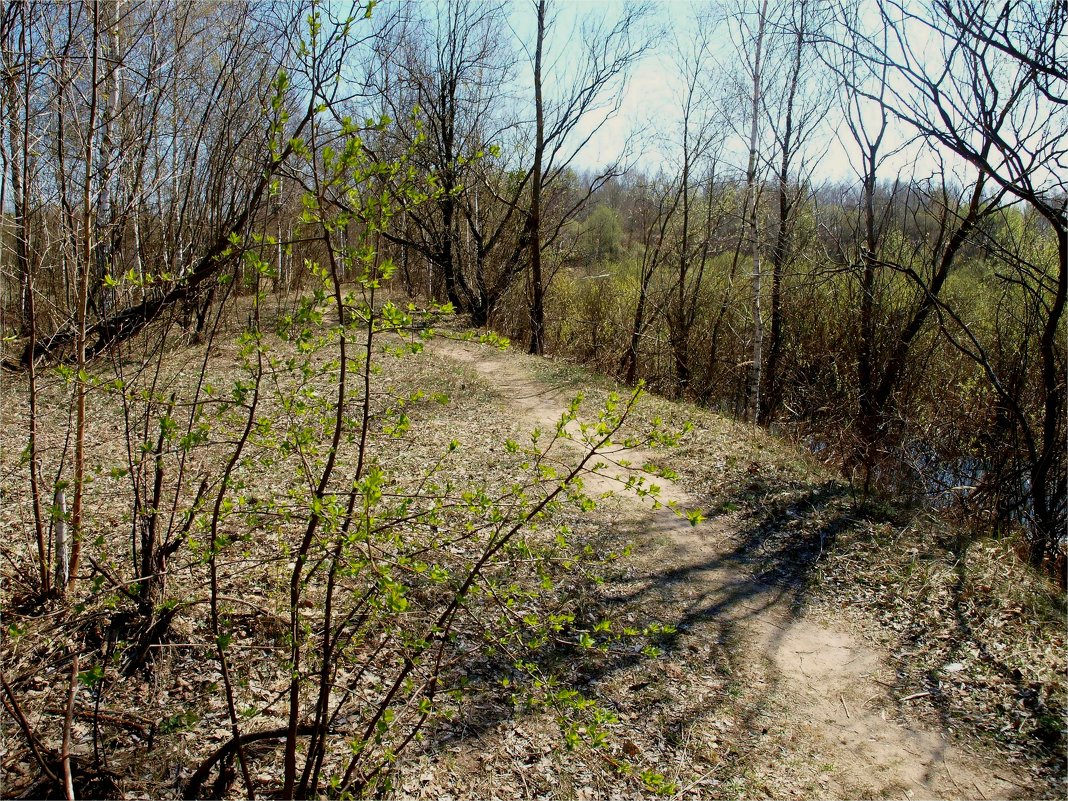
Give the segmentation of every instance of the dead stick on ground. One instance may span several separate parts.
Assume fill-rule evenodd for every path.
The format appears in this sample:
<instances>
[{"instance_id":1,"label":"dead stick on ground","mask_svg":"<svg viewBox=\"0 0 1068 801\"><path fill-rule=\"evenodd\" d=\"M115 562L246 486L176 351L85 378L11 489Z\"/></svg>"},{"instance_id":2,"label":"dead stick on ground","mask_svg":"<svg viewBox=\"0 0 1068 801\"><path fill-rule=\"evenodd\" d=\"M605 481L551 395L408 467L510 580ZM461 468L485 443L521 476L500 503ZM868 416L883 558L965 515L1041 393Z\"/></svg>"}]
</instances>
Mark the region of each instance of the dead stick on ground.
<instances>
[{"instance_id":1,"label":"dead stick on ground","mask_svg":"<svg viewBox=\"0 0 1068 801\"><path fill-rule=\"evenodd\" d=\"M48 777L54 781L59 781L44 755L42 747L22 711L17 699L2 672L0 672L0 681L5 692L4 706L11 715L15 718L23 732L32 753L39 766Z\"/></svg>"},{"instance_id":2,"label":"dead stick on ground","mask_svg":"<svg viewBox=\"0 0 1068 801\"><path fill-rule=\"evenodd\" d=\"M70 755L70 740L77 683L79 660L80 653L75 652L72 663L66 714L64 725L61 752L61 760L64 779L66 801L75 801Z\"/></svg>"},{"instance_id":3,"label":"dead stick on ground","mask_svg":"<svg viewBox=\"0 0 1068 801\"><path fill-rule=\"evenodd\" d=\"M843 695L839 694L839 698L845 711L847 719L851 719L851 715Z\"/></svg>"},{"instance_id":4,"label":"dead stick on ground","mask_svg":"<svg viewBox=\"0 0 1068 801\"><path fill-rule=\"evenodd\" d=\"M143 719L136 719L132 716L107 710L94 711L84 710L77 710L73 713L75 718L101 721L134 730L143 736L148 736L153 724ZM46 707L44 711L50 714L66 714L65 710L59 707Z\"/></svg>"},{"instance_id":5,"label":"dead stick on ground","mask_svg":"<svg viewBox=\"0 0 1068 801\"><path fill-rule=\"evenodd\" d=\"M912 694L901 699L901 702L904 702L928 696L932 693L925 691Z\"/></svg>"},{"instance_id":6,"label":"dead stick on ground","mask_svg":"<svg viewBox=\"0 0 1068 801\"><path fill-rule=\"evenodd\" d=\"M996 778L1000 780L1013 785L1017 787L1024 787L1027 785L1023 785L1013 779L1007 777L999 773L993 773L992 775Z\"/></svg>"},{"instance_id":7,"label":"dead stick on ground","mask_svg":"<svg viewBox=\"0 0 1068 801\"><path fill-rule=\"evenodd\" d=\"M949 767L949 764L943 759L942 763L945 770L950 780L958 790L963 790L960 786L956 781Z\"/></svg>"},{"instance_id":8,"label":"dead stick on ground","mask_svg":"<svg viewBox=\"0 0 1068 801\"><path fill-rule=\"evenodd\" d=\"M973 780L973 784L976 788L980 796L984 799L988 798L976 781Z\"/></svg>"},{"instance_id":9,"label":"dead stick on ground","mask_svg":"<svg viewBox=\"0 0 1068 801\"><path fill-rule=\"evenodd\" d=\"M703 782L717 769L713 766L696 780L692 782L673 796L672 801L676 801Z\"/></svg>"}]
</instances>

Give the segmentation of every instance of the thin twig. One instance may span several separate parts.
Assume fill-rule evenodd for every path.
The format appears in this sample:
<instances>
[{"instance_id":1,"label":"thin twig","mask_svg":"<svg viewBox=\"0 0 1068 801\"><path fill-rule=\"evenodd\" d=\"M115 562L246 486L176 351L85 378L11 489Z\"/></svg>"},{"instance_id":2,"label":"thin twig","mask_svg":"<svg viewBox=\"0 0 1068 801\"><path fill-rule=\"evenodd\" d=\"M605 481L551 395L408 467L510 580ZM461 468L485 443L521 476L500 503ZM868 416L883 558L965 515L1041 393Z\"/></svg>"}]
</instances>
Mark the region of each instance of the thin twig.
<instances>
[{"instance_id":1,"label":"thin twig","mask_svg":"<svg viewBox=\"0 0 1068 801\"><path fill-rule=\"evenodd\" d=\"M687 793L695 788L702 783L716 770L716 766L713 766L699 777L699 778L692 782L673 796L672 801L677 801Z\"/></svg>"},{"instance_id":2,"label":"thin twig","mask_svg":"<svg viewBox=\"0 0 1068 801\"><path fill-rule=\"evenodd\" d=\"M851 715L843 695L839 694L839 698L844 709L847 719L851 719Z\"/></svg>"},{"instance_id":3,"label":"thin twig","mask_svg":"<svg viewBox=\"0 0 1068 801\"><path fill-rule=\"evenodd\" d=\"M1013 785L1017 787L1026 787L1026 785L1021 784L1013 779L1007 777L999 773L993 773L992 775L996 778L1000 780Z\"/></svg>"},{"instance_id":4,"label":"thin twig","mask_svg":"<svg viewBox=\"0 0 1068 801\"><path fill-rule=\"evenodd\" d=\"M177 648L198 648L213 649L217 646L213 643L179 642L174 642L170 643L154 643L147 646L152 649ZM266 650L278 650L288 646L280 646L264 644L246 645L239 645L231 643L227 645L227 649Z\"/></svg>"},{"instance_id":5,"label":"thin twig","mask_svg":"<svg viewBox=\"0 0 1068 801\"><path fill-rule=\"evenodd\" d=\"M138 601L137 595L129 590L126 586L143 581L145 577L140 578L126 582L121 582L117 579L104 567L100 564L88 553L81 554L87 559L94 568L106 578L113 587L134 602Z\"/></svg>"},{"instance_id":6,"label":"thin twig","mask_svg":"<svg viewBox=\"0 0 1068 801\"><path fill-rule=\"evenodd\" d=\"M70 754L70 739L74 710L80 653L76 651L72 661L66 714L64 724L61 752L61 760L64 778L65 794L67 801L75 801Z\"/></svg>"},{"instance_id":7,"label":"thin twig","mask_svg":"<svg viewBox=\"0 0 1068 801\"><path fill-rule=\"evenodd\" d=\"M942 765L946 772L950 780L958 790L963 790L960 786L956 781L949 767L949 765L943 758Z\"/></svg>"},{"instance_id":8,"label":"thin twig","mask_svg":"<svg viewBox=\"0 0 1068 801\"><path fill-rule=\"evenodd\" d=\"M929 696L932 694L926 690L922 692L915 693L901 699L901 702L905 702L923 697Z\"/></svg>"},{"instance_id":9,"label":"thin twig","mask_svg":"<svg viewBox=\"0 0 1068 801\"><path fill-rule=\"evenodd\" d=\"M72 714L76 718L101 721L133 730L145 737L149 736L152 725L150 721L112 710L77 710ZM50 714L66 714L64 709L57 707L46 707L44 711Z\"/></svg>"},{"instance_id":10,"label":"thin twig","mask_svg":"<svg viewBox=\"0 0 1068 801\"><path fill-rule=\"evenodd\" d=\"M43 772L53 781L58 781L58 779L42 752L41 746L21 709L13 692L2 672L0 672L0 678L6 697L4 705L16 720L24 734L34 758Z\"/></svg>"}]
</instances>

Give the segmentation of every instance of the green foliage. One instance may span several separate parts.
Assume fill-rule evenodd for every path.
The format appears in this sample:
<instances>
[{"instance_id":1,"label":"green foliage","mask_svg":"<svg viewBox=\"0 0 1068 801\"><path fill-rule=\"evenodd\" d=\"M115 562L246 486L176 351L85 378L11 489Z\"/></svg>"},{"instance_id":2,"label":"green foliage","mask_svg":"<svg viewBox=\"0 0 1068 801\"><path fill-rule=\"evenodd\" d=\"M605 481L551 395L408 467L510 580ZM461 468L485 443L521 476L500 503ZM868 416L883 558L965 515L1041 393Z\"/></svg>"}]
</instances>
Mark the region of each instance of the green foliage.
<instances>
[{"instance_id":1,"label":"green foliage","mask_svg":"<svg viewBox=\"0 0 1068 801\"><path fill-rule=\"evenodd\" d=\"M98 664L93 666L88 670L79 672L78 677L78 681L84 686L88 688L93 688L104 679L104 670L103 665Z\"/></svg>"},{"instance_id":2,"label":"green foliage","mask_svg":"<svg viewBox=\"0 0 1068 801\"><path fill-rule=\"evenodd\" d=\"M643 390L624 398L614 394L590 414L577 396L554 426L531 434L527 442L505 441L508 483L461 478L464 444L455 440L436 442L420 428L427 405L456 403L446 392L379 385L383 361L420 359L424 343L452 307L404 305L383 296L397 269L379 250L380 237L405 210L436 197L435 181L418 175L404 154L392 162L371 157L355 125L317 152L315 190L302 197L301 218L307 236L320 236L324 253L303 263L310 282L301 296L268 326L260 323L265 296L252 294L250 324L235 341L238 371L225 390L205 381L207 404L183 421L168 407L153 417L168 458L187 458L225 443L230 466L203 502L182 509L190 523L186 546L220 586L242 581L228 566L277 554L256 571L256 587L286 618L277 677L290 682L300 722L329 708L347 723L327 727L301 747L311 761L321 752L333 766L320 780L341 796L382 793L400 751L422 730L458 715L473 690L464 666L477 656L493 667L494 681L508 683L521 707L554 709L567 744L604 747L613 715L561 683L543 661L559 648L599 659L614 651L653 653L660 632L622 626L608 619L581 624L569 607L570 594L626 549L599 556L559 519L597 507L582 481L607 447L672 443L679 435L658 422L642 436L621 434ZM238 686L248 682L237 656L255 644L254 635L225 610L211 622L216 658L227 664L226 681ZM253 283L271 278L272 267L255 249L266 242L234 240ZM167 717L164 733L198 728L195 714ZM261 705L241 701L238 725L255 727ZM143 477L154 460L158 442L146 440L138 468ZM548 457L566 441L579 446L571 464ZM655 498L657 489L640 475L627 485L637 494ZM485 332L477 338L489 347L506 348L507 338ZM419 462L397 458L408 450L431 454ZM356 677L361 692L356 696L340 677ZM668 473L650 464L647 475Z\"/></svg>"},{"instance_id":3,"label":"green foliage","mask_svg":"<svg viewBox=\"0 0 1068 801\"><path fill-rule=\"evenodd\" d=\"M159 727L160 734L170 734L178 732L192 730L201 719L201 716L196 711L190 710L169 716L160 722Z\"/></svg>"},{"instance_id":4,"label":"green foliage","mask_svg":"<svg viewBox=\"0 0 1068 801\"><path fill-rule=\"evenodd\" d=\"M664 796L670 796L675 794L678 788L675 783L668 780L661 774L649 769L640 772L640 777L645 786L652 792L657 795Z\"/></svg>"},{"instance_id":5,"label":"green foliage","mask_svg":"<svg viewBox=\"0 0 1068 801\"><path fill-rule=\"evenodd\" d=\"M623 252L623 228L621 216L618 211L605 204L600 204L594 208L585 221L579 224L580 230L578 236L579 247L586 264L593 269L618 261Z\"/></svg>"}]
</instances>

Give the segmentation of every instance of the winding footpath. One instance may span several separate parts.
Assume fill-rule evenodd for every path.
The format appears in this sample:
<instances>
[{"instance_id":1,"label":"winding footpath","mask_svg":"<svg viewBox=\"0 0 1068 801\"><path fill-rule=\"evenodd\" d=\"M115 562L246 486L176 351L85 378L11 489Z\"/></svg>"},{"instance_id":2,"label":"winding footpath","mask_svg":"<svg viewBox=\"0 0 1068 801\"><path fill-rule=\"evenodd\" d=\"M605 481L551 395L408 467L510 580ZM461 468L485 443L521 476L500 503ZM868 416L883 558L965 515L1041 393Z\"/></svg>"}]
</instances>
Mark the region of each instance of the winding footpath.
<instances>
[{"instance_id":1,"label":"winding footpath","mask_svg":"<svg viewBox=\"0 0 1068 801\"><path fill-rule=\"evenodd\" d=\"M797 617L781 589L755 578L728 557L732 547L729 525L713 519L694 527L667 509L653 511L636 498L625 502L647 531L665 543L671 572L686 579L659 590L673 595L675 603L714 617L721 630L731 630L733 655L774 696L775 726L793 727L808 751L830 756L828 795L840 798L1019 798L1026 781L1011 767L973 751L973 746L954 743L947 733L906 722L906 714L887 714L888 689L895 677L883 654L861 643L848 632ZM432 353L472 368L513 412L518 425L553 428L566 407L568 395L541 381L525 368L521 357L473 344L439 340L431 346ZM682 486L658 479L664 499L687 509L698 505ZM612 488L609 480L593 477L585 485L596 491ZM631 450L626 457L641 465L651 454ZM662 557L656 575L665 575ZM696 786L688 796L700 794Z\"/></svg>"}]
</instances>

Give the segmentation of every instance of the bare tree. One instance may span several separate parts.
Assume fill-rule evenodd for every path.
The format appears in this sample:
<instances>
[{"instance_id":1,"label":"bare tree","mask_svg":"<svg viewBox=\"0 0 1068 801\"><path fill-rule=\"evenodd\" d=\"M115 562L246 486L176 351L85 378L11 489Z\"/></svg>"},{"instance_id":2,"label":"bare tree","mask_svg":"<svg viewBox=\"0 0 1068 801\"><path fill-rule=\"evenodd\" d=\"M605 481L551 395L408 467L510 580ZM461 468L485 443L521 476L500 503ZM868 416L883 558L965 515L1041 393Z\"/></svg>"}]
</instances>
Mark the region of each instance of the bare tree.
<instances>
[{"instance_id":1,"label":"bare tree","mask_svg":"<svg viewBox=\"0 0 1068 801\"><path fill-rule=\"evenodd\" d=\"M884 413L876 399L876 380L879 367L876 325L880 310L878 300L882 262L879 255L897 194L897 184L880 198L878 186L881 170L891 148L887 141L890 118L884 100L887 89L887 67L874 76L868 74L856 47L840 47L833 43L827 55L832 59L833 69L844 78L840 95L844 125L851 147L860 153L855 170L861 185L859 229L839 236L837 259L855 267L858 274L859 291L856 342L858 451L854 456L865 470L864 491L869 491L878 442L885 424ZM844 37L855 37L856 24L844 26ZM885 384L892 390L892 381Z\"/></svg>"},{"instance_id":2,"label":"bare tree","mask_svg":"<svg viewBox=\"0 0 1068 801\"><path fill-rule=\"evenodd\" d=\"M395 124L384 139L382 158L398 147L413 148L418 166L435 176L441 191L433 203L410 210L405 226L387 234L390 241L425 258L441 274L445 297L459 310L469 312L475 325L483 326L514 279L516 270L497 270L492 262L514 220L517 197L526 188L523 183L511 188L497 186L495 155L514 123L507 98L516 58L509 48L505 9L501 3L450 0L446 2L409 6L399 20L380 21L380 41L376 44L379 66L370 83ZM496 199L483 188L488 185L507 195L503 214L495 212Z\"/></svg>"},{"instance_id":3,"label":"bare tree","mask_svg":"<svg viewBox=\"0 0 1068 801\"><path fill-rule=\"evenodd\" d=\"M788 55L789 68L781 81L774 81L765 93L763 104L773 141L772 153L777 211L771 245L770 331L763 380L761 422L769 424L778 409L782 393L781 365L786 344L786 327L784 301L787 272L796 260L799 248L797 216L810 192L812 172L817 162L817 155L807 152L816 131L823 122L829 106L828 97L816 68L814 28L818 28L817 12L807 0L779 8L780 18L775 31L778 49Z\"/></svg>"},{"instance_id":4,"label":"bare tree","mask_svg":"<svg viewBox=\"0 0 1068 801\"><path fill-rule=\"evenodd\" d=\"M760 394L763 362L763 326L761 296L762 291L761 234L759 215L760 186L758 180L760 149L760 126L762 94L765 79L763 71L763 52L768 14L768 0L761 0L755 20L750 26L740 14L739 20L747 29L743 35L743 41L753 47L752 52L744 48L746 74L751 88L749 114L748 161L746 171L746 197L752 264L752 281L750 298L752 345L748 374L745 409L746 418L755 423L759 419L761 406Z\"/></svg>"},{"instance_id":5,"label":"bare tree","mask_svg":"<svg viewBox=\"0 0 1068 801\"><path fill-rule=\"evenodd\" d=\"M1068 118L1063 112L1068 99L1068 70L1060 48L1068 22L1068 11L1062 3L1036 4L1027 2L991 3L984 0L937 0L917 6L882 0L877 5L879 23L873 37L857 22L846 45L885 89L874 91L859 82L854 90L879 103L926 142L971 166L975 174L973 198L946 250L958 250L974 230L982 209L990 209L987 185L997 188L993 198L1012 198L1033 208L1047 223L1058 246L1054 275L1037 277L1033 292L1042 297L1043 321L1037 343L1041 398L1037 416L1025 413L1021 399L997 372L975 329L939 297L939 271L929 279L909 272L929 301L927 305L950 319L953 341L980 365L1019 429L1027 468L1019 491L1030 500L1037 535L1032 539L1031 561L1037 565L1064 540L1066 477L1063 429L1066 386L1063 348L1059 340L1068 292L1068 154ZM875 403L885 392L876 387Z\"/></svg>"},{"instance_id":6,"label":"bare tree","mask_svg":"<svg viewBox=\"0 0 1068 801\"><path fill-rule=\"evenodd\" d=\"M709 80L713 34L712 21L707 17L696 18L693 38L684 42L676 35L676 71L682 80L681 113L677 142L680 160L677 184L679 217L676 227L674 297L668 308L667 320L675 374L675 391L680 398L692 392L691 333L698 313L705 274L723 214L716 202L716 185L725 135L712 103L713 88Z\"/></svg>"},{"instance_id":7,"label":"bare tree","mask_svg":"<svg viewBox=\"0 0 1068 801\"><path fill-rule=\"evenodd\" d=\"M545 197L566 172L581 148L589 142L619 104L623 84L631 67L642 57L649 45L639 29L649 11L643 6L626 7L613 23L586 20L577 36L581 38L583 54L572 75L559 75L545 69L548 41L555 23L547 0L535 0L536 36L531 57L535 113L529 202L524 211L523 241L527 244L530 257L529 311L530 323L529 352L542 354L545 344L543 252L558 236L565 222L572 217L596 189L621 171L618 163L609 164L593 176L576 203L566 204L548 226L542 216ZM580 135L580 123L599 111L603 116ZM546 85L557 88L546 97ZM549 63L559 66L558 60Z\"/></svg>"}]
</instances>

